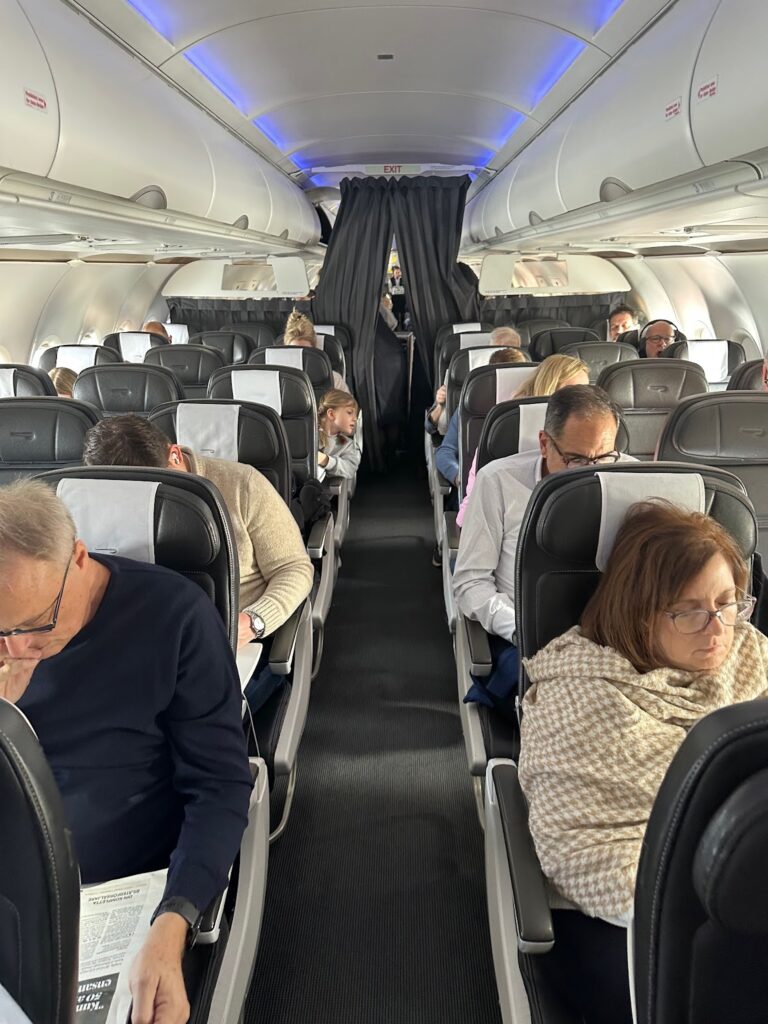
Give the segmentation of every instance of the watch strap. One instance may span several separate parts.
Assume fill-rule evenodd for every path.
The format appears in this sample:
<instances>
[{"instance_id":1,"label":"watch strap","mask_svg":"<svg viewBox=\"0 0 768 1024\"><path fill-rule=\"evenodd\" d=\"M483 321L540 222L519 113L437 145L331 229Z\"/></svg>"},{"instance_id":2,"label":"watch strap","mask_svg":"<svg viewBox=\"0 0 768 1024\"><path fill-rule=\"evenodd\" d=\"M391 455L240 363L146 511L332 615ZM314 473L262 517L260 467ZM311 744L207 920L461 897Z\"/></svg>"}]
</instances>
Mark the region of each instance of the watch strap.
<instances>
[{"instance_id":1,"label":"watch strap","mask_svg":"<svg viewBox=\"0 0 768 1024\"><path fill-rule=\"evenodd\" d=\"M185 919L189 926L189 931L187 942L189 949L193 946L197 938L202 917L196 906L190 901L182 897L171 897L162 901L155 910L150 923L154 922L158 916L164 913L174 913Z\"/></svg>"}]
</instances>

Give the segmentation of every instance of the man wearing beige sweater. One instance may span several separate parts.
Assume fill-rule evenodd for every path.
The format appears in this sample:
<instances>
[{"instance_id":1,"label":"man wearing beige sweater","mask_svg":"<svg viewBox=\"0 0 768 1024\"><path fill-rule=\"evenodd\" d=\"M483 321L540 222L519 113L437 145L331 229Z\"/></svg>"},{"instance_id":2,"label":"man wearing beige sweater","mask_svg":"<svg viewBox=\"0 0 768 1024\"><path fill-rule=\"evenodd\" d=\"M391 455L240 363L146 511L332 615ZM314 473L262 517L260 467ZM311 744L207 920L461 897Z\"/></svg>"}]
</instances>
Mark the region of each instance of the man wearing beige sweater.
<instances>
[{"instance_id":1,"label":"man wearing beige sweater","mask_svg":"<svg viewBox=\"0 0 768 1024\"><path fill-rule=\"evenodd\" d=\"M240 567L240 612L238 624L238 649L254 640L267 641L262 659L245 693L254 712L268 699L283 679L269 672L268 660L269 638L290 616L309 594L313 580L313 569L297 525L288 507L264 476L252 467L243 464L202 456L176 444L170 444L166 436L144 418L130 414L106 418L91 428L86 435L84 457L85 465L114 465L165 468L197 474L211 481L221 493L230 516Z\"/></svg>"}]
</instances>

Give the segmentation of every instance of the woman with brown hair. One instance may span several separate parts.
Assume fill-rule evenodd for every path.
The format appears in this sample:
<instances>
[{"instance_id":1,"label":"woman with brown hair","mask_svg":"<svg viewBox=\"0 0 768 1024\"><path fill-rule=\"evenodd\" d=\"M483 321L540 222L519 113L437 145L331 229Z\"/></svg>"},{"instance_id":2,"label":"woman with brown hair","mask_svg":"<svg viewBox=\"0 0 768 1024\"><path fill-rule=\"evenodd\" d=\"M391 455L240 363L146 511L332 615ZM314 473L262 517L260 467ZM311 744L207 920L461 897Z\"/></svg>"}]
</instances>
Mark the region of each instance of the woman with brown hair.
<instances>
[{"instance_id":1,"label":"woman with brown hair","mask_svg":"<svg viewBox=\"0 0 768 1024\"><path fill-rule=\"evenodd\" d=\"M287 319L283 339L285 345L318 348L317 336L312 321L304 314L294 309ZM337 371L333 371L333 389L345 391L349 394L350 390L346 382Z\"/></svg>"},{"instance_id":2,"label":"woman with brown hair","mask_svg":"<svg viewBox=\"0 0 768 1024\"><path fill-rule=\"evenodd\" d=\"M749 569L731 536L712 519L660 500L633 505L620 529L608 566L577 625L525 662L532 685L524 698L521 731L520 781L530 805L529 825L544 873L558 893L585 913L619 925L631 920L638 859L648 819L661 782L682 740L695 723L718 708L765 696L768 690L768 639L748 622L754 602L748 594Z\"/></svg>"}]
</instances>

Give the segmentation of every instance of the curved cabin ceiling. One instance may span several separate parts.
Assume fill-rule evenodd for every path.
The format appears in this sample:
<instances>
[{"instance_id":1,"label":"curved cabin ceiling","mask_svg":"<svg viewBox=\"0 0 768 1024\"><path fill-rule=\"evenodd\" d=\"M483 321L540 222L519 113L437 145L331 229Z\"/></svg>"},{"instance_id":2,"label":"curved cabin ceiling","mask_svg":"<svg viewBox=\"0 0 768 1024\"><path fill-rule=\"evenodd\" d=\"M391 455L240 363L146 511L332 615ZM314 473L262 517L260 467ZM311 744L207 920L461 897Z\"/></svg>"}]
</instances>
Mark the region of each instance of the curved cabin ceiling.
<instances>
[{"instance_id":1,"label":"curved cabin ceiling","mask_svg":"<svg viewBox=\"0 0 768 1024\"><path fill-rule=\"evenodd\" d=\"M375 173L385 165L404 165L403 170L444 172L498 170L667 6L666 0L492 0L378 4L367 0L331 5L325 0L90 0L65 0L100 23L295 179L316 186L335 184L348 171Z\"/></svg>"}]
</instances>

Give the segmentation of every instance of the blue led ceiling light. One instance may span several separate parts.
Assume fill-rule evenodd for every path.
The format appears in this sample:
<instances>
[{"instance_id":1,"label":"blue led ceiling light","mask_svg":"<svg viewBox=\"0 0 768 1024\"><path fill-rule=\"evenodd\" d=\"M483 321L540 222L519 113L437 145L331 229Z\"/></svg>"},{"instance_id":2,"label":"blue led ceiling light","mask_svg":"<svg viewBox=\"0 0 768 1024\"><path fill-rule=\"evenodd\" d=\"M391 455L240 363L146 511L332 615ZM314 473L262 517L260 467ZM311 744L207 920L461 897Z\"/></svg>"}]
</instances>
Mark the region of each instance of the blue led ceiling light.
<instances>
[{"instance_id":1,"label":"blue led ceiling light","mask_svg":"<svg viewBox=\"0 0 768 1024\"><path fill-rule=\"evenodd\" d=\"M245 104L236 94L235 90L218 69L201 50L200 45L182 53L184 58L235 107L243 114Z\"/></svg>"},{"instance_id":2,"label":"blue led ceiling light","mask_svg":"<svg viewBox=\"0 0 768 1024\"><path fill-rule=\"evenodd\" d=\"M164 11L160 9L155 0L124 0L132 8L160 35L168 42L171 42L168 22Z\"/></svg>"}]
</instances>

